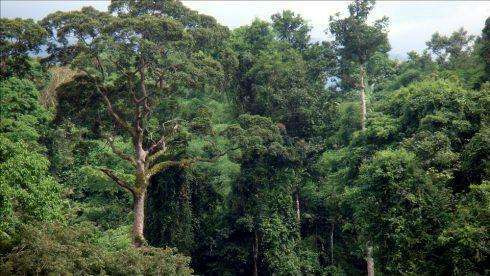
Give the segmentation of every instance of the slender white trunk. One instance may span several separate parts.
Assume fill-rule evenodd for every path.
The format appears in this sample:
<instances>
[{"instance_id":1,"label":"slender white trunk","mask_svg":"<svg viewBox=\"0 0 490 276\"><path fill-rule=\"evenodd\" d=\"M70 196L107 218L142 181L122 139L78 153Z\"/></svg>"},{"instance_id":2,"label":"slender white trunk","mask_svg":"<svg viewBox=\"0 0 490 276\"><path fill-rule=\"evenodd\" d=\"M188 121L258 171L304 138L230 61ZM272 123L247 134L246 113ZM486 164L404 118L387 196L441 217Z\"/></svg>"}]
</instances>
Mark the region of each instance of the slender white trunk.
<instances>
[{"instance_id":1,"label":"slender white trunk","mask_svg":"<svg viewBox=\"0 0 490 276\"><path fill-rule=\"evenodd\" d=\"M361 127L362 131L366 131L366 119L367 115L366 100L365 87L366 89L365 78L365 69L363 65L361 65L360 68L360 92L361 114ZM368 276L374 276L374 260L372 256L373 250L373 248L369 243L366 247L366 258L367 272Z\"/></svg>"},{"instance_id":2,"label":"slender white trunk","mask_svg":"<svg viewBox=\"0 0 490 276\"><path fill-rule=\"evenodd\" d=\"M335 225L333 221L331 222L330 237L330 253L331 261L331 265L334 265L334 257L333 253L334 241L334 229Z\"/></svg>"},{"instance_id":3,"label":"slender white trunk","mask_svg":"<svg viewBox=\"0 0 490 276\"><path fill-rule=\"evenodd\" d=\"M360 94L361 114L361 129L364 131L366 128L366 116L367 114L366 103L365 86L366 88L365 81L365 70L363 66L361 64L360 71Z\"/></svg>"},{"instance_id":4,"label":"slender white trunk","mask_svg":"<svg viewBox=\"0 0 490 276\"><path fill-rule=\"evenodd\" d=\"M296 210L296 219L298 227L301 227L301 214L300 207L299 192L296 192L295 194Z\"/></svg>"}]
</instances>

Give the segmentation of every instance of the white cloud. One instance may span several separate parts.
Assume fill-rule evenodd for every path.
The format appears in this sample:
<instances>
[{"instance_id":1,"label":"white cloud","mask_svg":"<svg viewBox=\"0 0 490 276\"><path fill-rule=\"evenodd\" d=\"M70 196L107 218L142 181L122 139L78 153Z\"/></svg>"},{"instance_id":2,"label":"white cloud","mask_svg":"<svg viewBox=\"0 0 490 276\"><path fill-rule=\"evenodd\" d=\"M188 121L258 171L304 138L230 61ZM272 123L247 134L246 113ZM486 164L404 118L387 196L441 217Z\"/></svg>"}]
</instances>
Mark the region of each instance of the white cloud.
<instances>
[{"instance_id":1,"label":"white cloud","mask_svg":"<svg viewBox=\"0 0 490 276\"><path fill-rule=\"evenodd\" d=\"M38 20L51 13L59 10L63 11L78 10L85 6L92 6L100 10L106 11L109 1L58 1L54 0L48 1L27 1L5 0L0 0L0 13L1 17L12 18L18 17L23 18L32 18Z\"/></svg>"},{"instance_id":2,"label":"white cloud","mask_svg":"<svg viewBox=\"0 0 490 276\"><path fill-rule=\"evenodd\" d=\"M406 1L402 2L396 1L387 1L383 2L379 2L372 16L377 16L388 15L391 21L389 36L393 48L392 54L399 56L411 50L415 50L420 51L426 47L424 42L428 41L433 33L438 32L442 34L449 34L461 27L467 30L471 34L480 35L486 19L490 14L490 2L478 1Z\"/></svg>"},{"instance_id":3,"label":"white cloud","mask_svg":"<svg viewBox=\"0 0 490 276\"><path fill-rule=\"evenodd\" d=\"M312 27L312 37L318 40L325 39L324 29L327 29L329 16L339 12L344 12L349 2L335 1L266 1L183 1L185 5L200 12L214 16L219 22L233 28L250 23L256 17L263 20L269 20L271 15L288 9L293 11L299 14L309 22Z\"/></svg>"}]
</instances>

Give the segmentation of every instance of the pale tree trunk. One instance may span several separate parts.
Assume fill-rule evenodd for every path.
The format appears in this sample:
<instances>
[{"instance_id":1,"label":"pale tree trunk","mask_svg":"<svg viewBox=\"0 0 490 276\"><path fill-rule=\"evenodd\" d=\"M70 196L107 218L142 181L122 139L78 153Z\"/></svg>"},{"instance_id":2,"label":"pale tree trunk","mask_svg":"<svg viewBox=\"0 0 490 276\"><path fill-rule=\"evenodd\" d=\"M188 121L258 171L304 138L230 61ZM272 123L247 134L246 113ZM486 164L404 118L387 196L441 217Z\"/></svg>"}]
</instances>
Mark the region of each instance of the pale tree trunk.
<instances>
[{"instance_id":1,"label":"pale tree trunk","mask_svg":"<svg viewBox=\"0 0 490 276\"><path fill-rule=\"evenodd\" d=\"M299 196L299 192L298 190L295 194L296 212L296 219L299 230L301 227L301 218L300 203Z\"/></svg>"},{"instance_id":2,"label":"pale tree trunk","mask_svg":"<svg viewBox=\"0 0 490 276\"><path fill-rule=\"evenodd\" d=\"M334 229L335 225L333 220L331 221L330 238L330 249L331 265L334 265L334 257L333 253L334 241Z\"/></svg>"},{"instance_id":3,"label":"pale tree trunk","mask_svg":"<svg viewBox=\"0 0 490 276\"><path fill-rule=\"evenodd\" d=\"M369 243L366 248L366 257L367 271L367 275L370 276L374 276L374 260L372 255L373 253L373 248Z\"/></svg>"},{"instance_id":4,"label":"pale tree trunk","mask_svg":"<svg viewBox=\"0 0 490 276\"><path fill-rule=\"evenodd\" d=\"M136 179L134 193L134 199L133 206L134 218L132 232L133 247L140 247L145 245L146 241L144 237L144 229L145 207L147 188L149 183L149 179L147 175L145 162L147 157L147 151L144 150L142 145L143 143L142 133L140 130L139 133L134 142L133 141L136 155ZM139 121L136 125L139 126Z\"/></svg>"},{"instance_id":5,"label":"pale tree trunk","mask_svg":"<svg viewBox=\"0 0 490 276\"><path fill-rule=\"evenodd\" d=\"M366 102L365 87L366 89L365 80L365 70L363 65L361 65L360 70L360 93L361 121L361 129L364 131L366 128L366 114L367 116Z\"/></svg>"},{"instance_id":6,"label":"pale tree trunk","mask_svg":"<svg viewBox=\"0 0 490 276\"><path fill-rule=\"evenodd\" d=\"M254 231L254 239L252 248L253 250L253 276L258 276L258 235L256 231Z\"/></svg>"},{"instance_id":7,"label":"pale tree trunk","mask_svg":"<svg viewBox=\"0 0 490 276\"><path fill-rule=\"evenodd\" d=\"M367 115L366 102L366 97L365 90L366 86L365 81L365 70L364 65L360 65L360 91L361 113L361 128L363 132L366 130L366 119ZM374 276L374 260L372 255L373 253L373 248L372 246L369 242L366 246L366 258L367 272L368 276Z\"/></svg>"},{"instance_id":8,"label":"pale tree trunk","mask_svg":"<svg viewBox=\"0 0 490 276\"><path fill-rule=\"evenodd\" d=\"M135 194L133 206L134 218L132 230L132 241L134 247L140 247L146 244L144 236L144 229L145 209L146 189L139 194Z\"/></svg>"}]
</instances>

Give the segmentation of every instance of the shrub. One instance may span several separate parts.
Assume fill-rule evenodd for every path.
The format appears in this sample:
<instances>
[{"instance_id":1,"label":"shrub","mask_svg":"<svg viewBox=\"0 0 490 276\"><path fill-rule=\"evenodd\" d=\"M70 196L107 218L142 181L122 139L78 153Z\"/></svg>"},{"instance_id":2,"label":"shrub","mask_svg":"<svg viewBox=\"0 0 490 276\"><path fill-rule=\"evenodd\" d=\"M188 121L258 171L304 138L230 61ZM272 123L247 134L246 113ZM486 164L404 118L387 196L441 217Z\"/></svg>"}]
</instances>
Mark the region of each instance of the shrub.
<instances>
[{"instance_id":1,"label":"shrub","mask_svg":"<svg viewBox=\"0 0 490 276\"><path fill-rule=\"evenodd\" d=\"M19 246L1 260L1 273L8 275L15 274L47 274L102 275L106 274L113 275L189 275L193 272L188 266L190 258L177 253L172 248L155 248L151 247L139 248L133 248L129 242L120 241L123 239L129 239L128 233L125 238L116 237L120 246L110 246L115 239L100 231L93 225L86 223L68 226L54 223L51 224L24 225L22 229L22 239ZM118 233L108 233L113 235Z\"/></svg>"}]
</instances>

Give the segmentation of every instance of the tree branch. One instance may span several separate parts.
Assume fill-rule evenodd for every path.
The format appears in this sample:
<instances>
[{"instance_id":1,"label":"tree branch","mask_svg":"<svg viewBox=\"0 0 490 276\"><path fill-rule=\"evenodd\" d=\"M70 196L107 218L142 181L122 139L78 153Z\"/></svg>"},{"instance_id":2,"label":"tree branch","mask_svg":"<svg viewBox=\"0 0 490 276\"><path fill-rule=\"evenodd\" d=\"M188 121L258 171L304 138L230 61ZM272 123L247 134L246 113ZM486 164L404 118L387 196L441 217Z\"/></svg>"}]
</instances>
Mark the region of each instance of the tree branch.
<instances>
[{"instance_id":1,"label":"tree branch","mask_svg":"<svg viewBox=\"0 0 490 276\"><path fill-rule=\"evenodd\" d=\"M117 176L112 170L105 168L101 168L100 170L110 178L119 186L123 188L132 193L133 197L134 196L136 195L135 190L124 181Z\"/></svg>"},{"instance_id":2,"label":"tree branch","mask_svg":"<svg viewBox=\"0 0 490 276\"><path fill-rule=\"evenodd\" d=\"M96 86L97 90L102 97L107 107L109 115L113 117L117 124L127 131L134 137L136 134L127 121L120 117L114 110L112 104L109 99L107 95L107 91L103 91L106 89L104 89L99 85L94 77L86 71L82 70L86 75L92 79L95 86Z\"/></svg>"},{"instance_id":3,"label":"tree branch","mask_svg":"<svg viewBox=\"0 0 490 276\"><path fill-rule=\"evenodd\" d=\"M158 163L152 166L147 172L147 177L149 177L149 178L158 173L170 167L175 166L181 166L181 164L182 160L180 161L166 161Z\"/></svg>"},{"instance_id":4,"label":"tree branch","mask_svg":"<svg viewBox=\"0 0 490 276\"><path fill-rule=\"evenodd\" d=\"M107 92L102 91L102 90L98 84L97 83L95 84L99 92L102 96L107 106L109 114L114 118L117 124L118 124L127 131L135 138L136 134L127 121L122 118L115 112L109 99L106 93Z\"/></svg>"},{"instance_id":5,"label":"tree branch","mask_svg":"<svg viewBox=\"0 0 490 276\"><path fill-rule=\"evenodd\" d=\"M85 70L82 70L86 75L93 79L94 83L98 91L102 96L107 106L109 114L113 117L120 126L128 131L134 137L136 134L132 129L127 121L126 121L122 118L115 112L109 99L107 93L107 91L103 91L103 90L99 85L95 77L94 77ZM97 62L98 67L102 74L103 80L105 79L105 71L103 67L102 63L99 57L96 53L92 53ZM88 44L82 39L82 40L88 48Z\"/></svg>"},{"instance_id":6,"label":"tree branch","mask_svg":"<svg viewBox=\"0 0 490 276\"><path fill-rule=\"evenodd\" d=\"M121 150L116 147L114 143L114 138L112 137L106 137L106 139L111 148L113 152L121 158L128 161L134 165L136 165L136 160L131 156L126 154Z\"/></svg>"},{"instance_id":7,"label":"tree branch","mask_svg":"<svg viewBox=\"0 0 490 276\"><path fill-rule=\"evenodd\" d=\"M113 60L109 54L107 57L107 59L110 61L118 68L120 72L128 78L131 78L133 76L134 72L129 71L128 73L127 70L116 61L114 59Z\"/></svg>"},{"instance_id":8,"label":"tree branch","mask_svg":"<svg viewBox=\"0 0 490 276\"><path fill-rule=\"evenodd\" d=\"M164 148L155 152L151 155L148 157L147 162L149 164L151 164L160 157L164 155L167 151L167 148Z\"/></svg>"},{"instance_id":9,"label":"tree branch","mask_svg":"<svg viewBox=\"0 0 490 276\"><path fill-rule=\"evenodd\" d=\"M145 72L146 64L143 58L141 56L139 70L141 80L140 83L141 91L142 95L141 99L143 102L143 107L145 111L145 116L147 116L150 111L150 108L148 100L148 95L146 87L146 74Z\"/></svg>"},{"instance_id":10,"label":"tree branch","mask_svg":"<svg viewBox=\"0 0 490 276\"><path fill-rule=\"evenodd\" d=\"M161 149L165 151L166 151L167 147L166 146L165 137L163 134L160 139L156 142L151 145L148 150L148 153L151 155L158 151Z\"/></svg>"},{"instance_id":11,"label":"tree branch","mask_svg":"<svg viewBox=\"0 0 490 276\"><path fill-rule=\"evenodd\" d=\"M160 139L152 144L148 149L149 157L147 160L149 165L167 152L167 139L171 138L178 130L180 126L176 123L172 129L171 132L166 132L166 128L165 125L171 122L179 120L174 118L175 119L169 120L167 121L162 124L163 129L163 133Z\"/></svg>"},{"instance_id":12,"label":"tree branch","mask_svg":"<svg viewBox=\"0 0 490 276\"><path fill-rule=\"evenodd\" d=\"M215 162L221 157L227 154L232 151L241 148L239 147L235 147L237 148L232 148L220 153L216 155L211 158L206 158L198 157L181 159L180 161L164 161L156 164L150 167L148 171L148 177L150 177L162 171L167 168L174 166L187 167L197 162ZM151 159L155 161L156 158Z\"/></svg>"}]
</instances>

